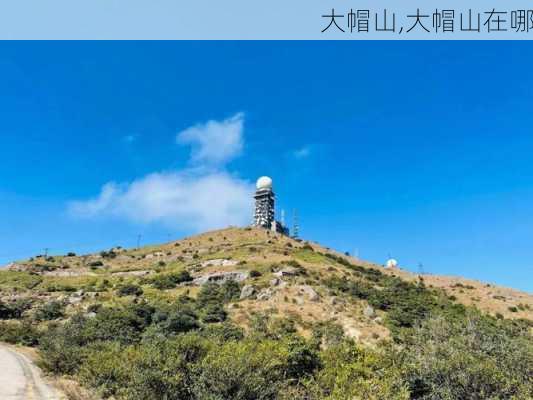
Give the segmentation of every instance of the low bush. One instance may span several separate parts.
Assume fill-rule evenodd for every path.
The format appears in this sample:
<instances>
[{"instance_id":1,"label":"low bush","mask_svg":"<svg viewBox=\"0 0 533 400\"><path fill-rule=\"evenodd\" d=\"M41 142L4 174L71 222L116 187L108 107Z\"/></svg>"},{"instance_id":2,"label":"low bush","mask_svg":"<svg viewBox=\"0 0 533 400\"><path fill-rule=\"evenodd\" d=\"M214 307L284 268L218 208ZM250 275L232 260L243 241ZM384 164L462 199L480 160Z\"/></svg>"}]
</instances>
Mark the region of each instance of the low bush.
<instances>
[{"instance_id":1,"label":"low bush","mask_svg":"<svg viewBox=\"0 0 533 400\"><path fill-rule=\"evenodd\" d=\"M64 317L64 304L58 301L50 301L37 308L35 312L34 317L37 321L46 321L58 319Z\"/></svg>"},{"instance_id":2,"label":"low bush","mask_svg":"<svg viewBox=\"0 0 533 400\"><path fill-rule=\"evenodd\" d=\"M152 286L156 288L161 290L166 289L171 289L176 287L180 283L192 281L193 279L190 274L186 271L180 271L180 272L169 274L161 274L149 279L148 282L152 284Z\"/></svg>"},{"instance_id":3,"label":"low bush","mask_svg":"<svg viewBox=\"0 0 533 400\"><path fill-rule=\"evenodd\" d=\"M19 299L15 301L10 303L5 303L0 300L0 320L11 319L20 319L25 311L29 310L31 308L32 302L26 299Z\"/></svg>"},{"instance_id":4,"label":"low bush","mask_svg":"<svg viewBox=\"0 0 533 400\"><path fill-rule=\"evenodd\" d=\"M99 267L104 265L102 261L96 260L98 261L92 261L88 263L88 266L91 267Z\"/></svg>"},{"instance_id":5,"label":"low bush","mask_svg":"<svg viewBox=\"0 0 533 400\"><path fill-rule=\"evenodd\" d=\"M128 296L130 295L135 296L139 296L143 294L143 291L141 287L137 285L133 284L125 284L118 287L117 294L120 296Z\"/></svg>"},{"instance_id":6,"label":"low bush","mask_svg":"<svg viewBox=\"0 0 533 400\"><path fill-rule=\"evenodd\" d=\"M0 321L0 341L15 344L21 344L27 346L33 346L38 345L41 334L35 326L28 321Z\"/></svg>"}]
</instances>

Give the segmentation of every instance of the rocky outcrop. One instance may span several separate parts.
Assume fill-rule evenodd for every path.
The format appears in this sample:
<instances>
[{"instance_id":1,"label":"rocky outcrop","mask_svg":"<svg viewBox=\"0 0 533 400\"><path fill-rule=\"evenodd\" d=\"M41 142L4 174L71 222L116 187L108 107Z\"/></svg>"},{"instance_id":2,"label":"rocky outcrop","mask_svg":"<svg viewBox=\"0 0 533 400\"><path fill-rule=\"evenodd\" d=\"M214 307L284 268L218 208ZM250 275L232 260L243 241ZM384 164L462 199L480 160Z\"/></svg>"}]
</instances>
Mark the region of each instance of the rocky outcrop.
<instances>
[{"instance_id":1,"label":"rocky outcrop","mask_svg":"<svg viewBox=\"0 0 533 400\"><path fill-rule=\"evenodd\" d=\"M369 306L367 306L363 311L363 312L366 317L373 318L375 315L375 311L373 307Z\"/></svg>"},{"instance_id":2,"label":"rocky outcrop","mask_svg":"<svg viewBox=\"0 0 533 400\"><path fill-rule=\"evenodd\" d=\"M238 261L234 260L226 259L211 259L213 260L208 260L201 263L201 267L221 266L224 267L230 266L234 266L238 264Z\"/></svg>"},{"instance_id":3,"label":"rocky outcrop","mask_svg":"<svg viewBox=\"0 0 533 400\"><path fill-rule=\"evenodd\" d=\"M281 278L285 276L294 276L298 275L298 271L296 268L292 267L285 267L276 272L273 273L273 275L279 278Z\"/></svg>"},{"instance_id":4,"label":"rocky outcrop","mask_svg":"<svg viewBox=\"0 0 533 400\"><path fill-rule=\"evenodd\" d=\"M305 295L308 299L309 300L314 302L319 301L320 297L318 294L311 286L307 285L302 285L300 286L299 286L298 290L300 293Z\"/></svg>"},{"instance_id":5,"label":"rocky outcrop","mask_svg":"<svg viewBox=\"0 0 533 400\"><path fill-rule=\"evenodd\" d=\"M240 282L245 280L249 277L249 273L244 271L231 271L229 272L217 272L201 276L193 280L193 284L202 285L208 283L213 283L222 284L227 281L234 280L232 281Z\"/></svg>"},{"instance_id":6,"label":"rocky outcrop","mask_svg":"<svg viewBox=\"0 0 533 400\"><path fill-rule=\"evenodd\" d=\"M264 301L271 299L274 294L274 292L271 288L267 288L262 290L261 290L257 296L257 300Z\"/></svg>"},{"instance_id":7,"label":"rocky outcrop","mask_svg":"<svg viewBox=\"0 0 533 400\"><path fill-rule=\"evenodd\" d=\"M281 287L285 286L286 283L282 280L279 278L275 278L271 280L270 283L271 286L276 286Z\"/></svg>"},{"instance_id":8,"label":"rocky outcrop","mask_svg":"<svg viewBox=\"0 0 533 400\"><path fill-rule=\"evenodd\" d=\"M257 291L255 287L252 285L245 285L242 289L240 294L240 298L241 300L251 298L255 295Z\"/></svg>"},{"instance_id":9,"label":"rocky outcrop","mask_svg":"<svg viewBox=\"0 0 533 400\"><path fill-rule=\"evenodd\" d=\"M18 271L16 272L24 271L28 268L24 265L12 262L0 268L5 268L11 271Z\"/></svg>"}]
</instances>

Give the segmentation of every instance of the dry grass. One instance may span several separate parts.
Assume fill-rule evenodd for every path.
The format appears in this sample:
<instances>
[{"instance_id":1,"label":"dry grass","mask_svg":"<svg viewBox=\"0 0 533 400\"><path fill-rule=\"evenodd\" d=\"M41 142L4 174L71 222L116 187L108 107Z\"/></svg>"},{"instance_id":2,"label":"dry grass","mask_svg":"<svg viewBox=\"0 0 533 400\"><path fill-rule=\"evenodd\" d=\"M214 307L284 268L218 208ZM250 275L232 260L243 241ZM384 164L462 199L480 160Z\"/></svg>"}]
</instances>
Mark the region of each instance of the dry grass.
<instances>
[{"instance_id":1,"label":"dry grass","mask_svg":"<svg viewBox=\"0 0 533 400\"><path fill-rule=\"evenodd\" d=\"M90 282L108 280L112 285L123 282L142 283L142 277L135 275L141 271L153 273L175 271L186 268L194 276L210 273L244 269L261 271L262 277L247 282L262 287L268 286L271 278L271 269L295 260L308 271L311 284L321 295L320 302L310 302L304 299L298 300L300 304L285 302L285 298L297 299L290 285L303 284L302 279L287 279L288 286L277 290L272 299L267 301L244 301L231 315L245 326L246 322L245 314L275 306L281 314L299 313L304 322L334 319L344 326L348 333L363 340L370 337L386 337L388 333L381 325L361 318L366 303L362 301L334 306L318 280L333 276L342 277L352 273L326 256L326 252L347 258L342 254L314 243L297 241L282 235L260 229L227 228L155 246L148 246L137 249L121 249L114 258L103 257L99 254L71 257L57 257L56 264L63 265L57 272L73 274L77 276L42 276L43 282L35 288L26 291L34 296L62 296L61 292L48 294L42 290L52 283L69 285L78 289ZM465 305L473 305L494 315L499 314L507 318L524 318L533 319L533 296L516 290L494 286L462 278L430 275L424 275L425 284L443 290ZM145 295L152 299L171 299L187 292L193 297L198 290L194 287L179 288L159 292L148 285L143 285ZM13 276L0 276L0 292L3 285L17 287L19 296L24 294L24 285L29 285L30 277L23 273L12 272ZM387 274L395 275L407 280L417 280L419 276L400 269L390 270L371 262L349 257L350 262L357 265L376 268ZM235 266L213 266L201 267L202 261L220 258L246 262ZM115 296L112 288L98 295L100 300L112 301ZM89 263L101 260L104 266L91 269ZM28 261L17 264L31 266L32 262Z\"/></svg>"},{"instance_id":2,"label":"dry grass","mask_svg":"<svg viewBox=\"0 0 533 400\"><path fill-rule=\"evenodd\" d=\"M62 392L67 400L101 400L101 398L81 387L76 381L64 378L57 378L53 383L56 388Z\"/></svg>"}]
</instances>

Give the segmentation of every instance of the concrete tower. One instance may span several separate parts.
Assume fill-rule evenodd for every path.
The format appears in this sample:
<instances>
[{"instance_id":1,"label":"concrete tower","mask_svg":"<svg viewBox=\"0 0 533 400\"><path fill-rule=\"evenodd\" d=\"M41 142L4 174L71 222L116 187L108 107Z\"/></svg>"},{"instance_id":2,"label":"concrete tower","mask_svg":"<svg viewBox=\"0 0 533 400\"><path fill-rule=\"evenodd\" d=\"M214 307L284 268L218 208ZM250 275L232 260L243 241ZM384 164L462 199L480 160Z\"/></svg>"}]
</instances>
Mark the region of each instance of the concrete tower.
<instances>
[{"instance_id":1,"label":"concrete tower","mask_svg":"<svg viewBox=\"0 0 533 400\"><path fill-rule=\"evenodd\" d=\"M256 192L254 196L255 200L255 209L253 225L269 229L275 228L276 225L274 217L275 195L272 189L272 178L265 176L261 176L256 183Z\"/></svg>"}]
</instances>

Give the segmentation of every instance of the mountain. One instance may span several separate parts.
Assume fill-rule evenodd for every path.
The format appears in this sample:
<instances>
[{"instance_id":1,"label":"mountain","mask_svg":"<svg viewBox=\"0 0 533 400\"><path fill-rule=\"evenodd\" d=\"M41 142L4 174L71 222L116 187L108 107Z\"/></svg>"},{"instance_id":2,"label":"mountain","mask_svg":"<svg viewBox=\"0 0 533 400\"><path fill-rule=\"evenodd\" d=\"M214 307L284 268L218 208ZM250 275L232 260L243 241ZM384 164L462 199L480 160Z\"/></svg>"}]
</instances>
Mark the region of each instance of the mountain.
<instances>
[{"instance_id":1,"label":"mountain","mask_svg":"<svg viewBox=\"0 0 533 400\"><path fill-rule=\"evenodd\" d=\"M315 243L256 228L227 228L160 245L131 249L117 247L89 255L39 256L10 264L8 269L0 272L0 318L7 321L0 328L0 339L39 347L45 367L55 373L77 376L83 384L119 398L157 398L112 387L101 375L106 354L126 354L105 346L95 347L92 343L113 343L117 346L156 353L185 335L198 331L201 338L209 337L207 359L213 342L219 343L215 357L237 338L246 346L254 347L275 339L281 348L295 349L284 342L286 335L302 338L310 347L299 362L315 360L310 372L289 379L287 369L275 391L264 397L228 395L222 388L219 397L209 397L193 384L183 393L170 398L239 398L243 399L297 397L294 391L305 391L301 398L343 399L343 393L364 390L349 379L341 383L323 378L317 371L356 371L323 353L340 339L367 351L387 352L386 361L407 349L432 343L422 333L445 320L446 340L440 327L441 343L465 336L464 348L469 349L467 329L476 320L487 337L481 342L501 341L500 333L516 347L520 341L521 351L514 353L506 348L507 354L527 357L523 364L512 358L513 365L528 365L532 355L531 329L533 318L533 296L519 291L456 277L414 274L398 268L391 268L345 255ZM397 362L405 366L405 375L388 365L381 371L362 374L380 388L382 397L397 398L466 398L461 394L439 397L431 385L445 383L431 375L423 390L418 387L420 376L409 375L416 364L425 373L418 360L404 361L416 353L412 352L399 358ZM483 361L472 361L473 365L491 365L496 353L483 352ZM527 398L528 382L516 389L516 399ZM528 367L517 367L512 376L531 376ZM310 397L312 381L322 389L322 394ZM200 378L197 372L184 372L192 382ZM210 364L201 372L210 377L214 367ZM235 362L236 350L232 348L227 363ZM501 398L502 389L495 383L495 398ZM163 338L165 342L155 349L150 343ZM89 360L97 354L98 361L92 368ZM445 390L458 390L454 380ZM128 387L138 387L128 376ZM65 364L65 359L77 360L75 364ZM470 392L487 388L462 388ZM487 372L487 383L496 379ZM267 371L254 378L266 379ZM427 397L415 394L426 389ZM425 357L433 353L419 349Z\"/></svg>"},{"instance_id":2,"label":"mountain","mask_svg":"<svg viewBox=\"0 0 533 400\"><path fill-rule=\"evenodd\" d=\"M8 298L30 296L46 299L74 297L77 308L92 302L94 293L112 302L113 292L112 287L125 282L139 284L147 298L163 297L171 299L186 293L194 295L199 287L194 281L182 283L174 288L157 289L150 282L183 270L199 281L202 277L214 279L219 275L223 279L231 279L231 272L241 273L236 278L241 284L253 286L239 308L230 308L230 314L235 321L245 326L250 312L276 308L281 315L297 314L306 323L333 319L341 324L349 335L365 341L388 336L387 330L381 322L383 318L366 317L364 311L368 304L364 298L348 302L326 283L334 279L351 280L372 284L372 271L390 277L397 277L406 282L423 282L429 288L439 289L458 303L474 306L493 315L499 314L507 318L522 318L533 319L533 296L527 293L463 278L432 275L419 275L397 268L388 269L380 265L345 255L315 243L298 240L266 230L254 228L227 228L156 246L148 246L137 249L112 248L98 254L39 257L11 264L8 269L19 274L3 273L1 280L2 295ZM82 302L68 293L83 291ZM103 281L110 283L108 291L99 291Z\"/></svg>"}]
</instances>

